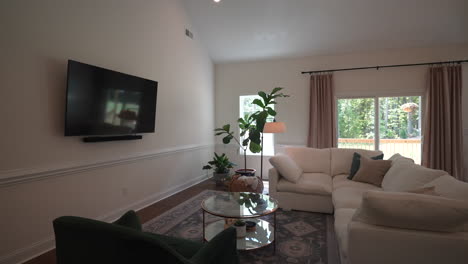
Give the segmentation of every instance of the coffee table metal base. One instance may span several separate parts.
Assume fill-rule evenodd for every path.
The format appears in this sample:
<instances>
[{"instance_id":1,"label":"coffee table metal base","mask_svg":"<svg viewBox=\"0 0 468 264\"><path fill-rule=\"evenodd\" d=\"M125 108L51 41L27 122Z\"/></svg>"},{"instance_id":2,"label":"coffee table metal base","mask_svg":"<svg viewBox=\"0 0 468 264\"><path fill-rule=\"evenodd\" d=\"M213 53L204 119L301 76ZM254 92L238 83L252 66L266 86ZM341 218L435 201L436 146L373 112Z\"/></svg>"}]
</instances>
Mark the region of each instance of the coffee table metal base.
<instances>
[{"instance_id":1,"label":"coffee table metal base","mask_svg":"<svg viewBox=\"0 0 468 264\"><path fill-rule=\"evenodd\" d=\"M275 238L274 226L268 222L261 219L249 219L249 221L253 221L257 223L256 230L251 232L247 232L245 237L239 238L237 240L237 250L249 250L261 248L266 246L274 242ZM209 224L205 228L205 240L208 241L215 237L219 233L224 230L225 220L220 220Z\"/></svg>"}]
</instances>

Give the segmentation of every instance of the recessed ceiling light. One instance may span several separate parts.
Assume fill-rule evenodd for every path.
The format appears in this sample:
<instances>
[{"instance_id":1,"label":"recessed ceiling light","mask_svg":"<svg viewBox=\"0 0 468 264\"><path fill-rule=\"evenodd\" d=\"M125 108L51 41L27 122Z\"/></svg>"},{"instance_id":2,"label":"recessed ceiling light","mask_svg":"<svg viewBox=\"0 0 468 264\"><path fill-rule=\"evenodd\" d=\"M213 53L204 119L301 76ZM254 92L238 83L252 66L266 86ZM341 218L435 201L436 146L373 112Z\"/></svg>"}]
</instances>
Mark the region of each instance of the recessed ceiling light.
<instances>
[{"instance_id":1,"label":"recessed ceiling light","mask_svg":"<svg viewBox=\"0 0 468 264\"><path fill-rule=\"evenodd\" d=\"M214 2L218 3L222 0L213 0Z\"/></svg>"}]
</instances>

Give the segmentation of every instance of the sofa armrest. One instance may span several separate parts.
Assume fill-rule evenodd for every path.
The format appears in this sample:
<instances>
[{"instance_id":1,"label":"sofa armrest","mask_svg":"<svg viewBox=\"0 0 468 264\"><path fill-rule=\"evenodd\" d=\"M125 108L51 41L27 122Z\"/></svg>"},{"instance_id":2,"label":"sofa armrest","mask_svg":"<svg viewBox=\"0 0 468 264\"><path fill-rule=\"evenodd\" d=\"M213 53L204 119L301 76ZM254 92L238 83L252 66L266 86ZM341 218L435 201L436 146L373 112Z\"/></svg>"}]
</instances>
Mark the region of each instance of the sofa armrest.
<instances>
[{"instance_id":1,"label":"sofa armrest","mask_svg":"<svg viewBox=\"0 0 468 264\"><path fill-rule=\"evenodd\" d=\"M278 171L274 168L270 168L272 169L269 169L269 193L270 195L274 195L277 191L277 184L281 176Z\"/></svg>"},{"instance_id":2,"label":"sofa armrest","mask_svg":"<svg viewBox=\"0 0 468 264\"><path fill-rule=\"evenodd\" d=\"M355 221L351 221L348 226L347 257L349 264L373 264L377 263L382 264L412 264L416 263L433 264L443 264L445 263L458 264L468 263L468 233L464 232L458 232L454 233L442 232L421 231L388 227L378 226Z\"/></svg>"},{"instance_id":3,"label":"sofa armrest","mask_svg":"<svg viewBox=\"0 0 468 264\"><path fill-rule=\"evenodd\" d=\"M234 227L230 227L218 234L211 240L207 243L191 258L191 262L195 264L213 264L217 263L234 264L239 264L239 258L237 249L236 230Z\"/></svg>"}]
</instances>

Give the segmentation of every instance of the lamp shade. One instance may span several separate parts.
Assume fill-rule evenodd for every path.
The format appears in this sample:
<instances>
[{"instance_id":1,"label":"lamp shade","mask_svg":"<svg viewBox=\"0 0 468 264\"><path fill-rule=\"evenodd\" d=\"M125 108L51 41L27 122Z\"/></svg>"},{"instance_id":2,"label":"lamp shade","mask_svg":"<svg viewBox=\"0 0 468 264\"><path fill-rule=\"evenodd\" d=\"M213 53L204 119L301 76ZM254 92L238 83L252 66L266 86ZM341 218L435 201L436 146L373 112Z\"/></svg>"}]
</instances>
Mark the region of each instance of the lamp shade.
<instances>
[{"instance_id":1,"label":"lamp shade","mask_svg":"<svg viewBox=\"0 0 468 264\"><path fill-rule=\"evenodd\" d=\"M283 133L286 131L286 127L284 122L266 122L263 131L263 133Z\"/></svg>"}]
</instances>

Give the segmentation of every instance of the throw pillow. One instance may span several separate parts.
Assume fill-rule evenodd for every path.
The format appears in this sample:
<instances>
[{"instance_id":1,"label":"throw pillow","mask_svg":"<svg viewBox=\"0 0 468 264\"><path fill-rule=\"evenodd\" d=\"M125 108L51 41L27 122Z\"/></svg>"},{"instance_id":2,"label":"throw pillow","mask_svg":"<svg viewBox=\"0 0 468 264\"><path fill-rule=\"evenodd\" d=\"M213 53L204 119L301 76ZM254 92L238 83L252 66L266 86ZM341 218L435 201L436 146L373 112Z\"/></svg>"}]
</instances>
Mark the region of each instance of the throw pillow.
<instances>
[{"instance_id":1,"label":"throw pillow","mask_svg":"<svg viewBox=\"0 0 468 264\"><path fill-rule=\"evenodd\" d=\"M405 157L401 155L398 153L397 153L393 155L387 160L391 160L393 162L408 162L414 164L414 160L410 158Z\"/></svg>"},{"instance_id":2,"label":"throw pillow","mask_svg":"<svg viewBox=\"0 0 468 264\"><path fill-rule=\"evenodd\" d=\"M137 230L142 231L142 228L140 220L135 211L131 210L127 212L117 220L113 223L118 225L131 228Z\"/></svg>"},{"instance_id":3,"label":"throw pillow","mask_svg":"<svg viewBox=\"0 0 468 264\"><path fill-rule=\"evenodd\" d=\"M287 180L296 183L299 179L301 176L303 172L301 168L288 156L286 155L281 154L271 157L269 160L273 167L277 169L280 175L284 177Z\"/></svg>"},{"instance_id":4,"label":"throw pillow","mask_svg":"<svg viewBox=\"0 0 468 264\"><path fill-rule=\"evenodd\" d=\"M438 196L423 195L410 193L400 192L369 191L364 193L361 206L353 216L352 220L375 225L408 229L423 230L442 232L456 232L463 231L468 221L468 202L464 201L451 199Z\"/></svg>"},{"instance_id":5,"label":"throw pillow","mask_svg":"<svg viewBox=\"0 0 468 264\"><path fill-rule=\"evenodd\" d=\"M360 168L354 176L352 180L360 182L369 183L380 187L383 179L385 175L390 168L392 162L388 160L375 160L364 157L361 157L360 164Z\"/></svg>"},{"instance_id":6,"label":"throw pillow","mask_svg":"<svg viewBox=\"0 0 468 264\"><path fill-rule=\"evenodd\" d=\"M398 158L392 165L385 176L382 182L382 188L386 191L406 191L423 187L427 183L428 183L441 176L447 174L447 172L439 170L430 169L419 165L409 163Z\"/></svg>"},{"instance_id":7,"label":"throw pillow","mask_svg":"<svg viewBox=\"0 0 468 264\"><path fill-rule=\"evenodd\" d=\"M348 178L350 181L354 177L358 170L359 170L360 166L361 155L359 153L355 152L353 156L353 158L350 171ZM383 160L384 154L382 154L377 156L371 157L371 159L376 160Z\"/></svg>"},{"instance_id":8,"label":"throw pillow","mask_svg":"<svg viewBox=\"0 0 468 264\"><path fill-rule=\"evenodd\" d=\"M408 191L410 193L422 194L427 195L432 195L439 196L439 194L435 192L435 187L433 186L429 187L425 187L412 190Z\"/></svg>"}]
</instances>

